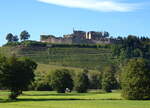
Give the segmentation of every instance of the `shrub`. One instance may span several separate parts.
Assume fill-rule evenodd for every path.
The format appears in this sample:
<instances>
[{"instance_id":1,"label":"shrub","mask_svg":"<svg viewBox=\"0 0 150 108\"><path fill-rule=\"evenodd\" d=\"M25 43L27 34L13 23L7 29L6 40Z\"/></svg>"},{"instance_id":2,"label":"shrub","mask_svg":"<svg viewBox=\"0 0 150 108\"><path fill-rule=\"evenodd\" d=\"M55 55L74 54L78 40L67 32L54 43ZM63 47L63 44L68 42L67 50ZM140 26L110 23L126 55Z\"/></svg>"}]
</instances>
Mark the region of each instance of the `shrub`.
<instances>
[{"instance_id":1,"label":"shrub","mask_svg":"<svg viewBox=\"0 0 150 108\"><path fill-rule=\"evenodd\" d=\"M34 82L32 82L32 83L29 87L30 90L44 91L51 91L52 89L51 85L50 84L50 77L49 79L50 75L50 74L43 71L39 72L40 71L36 71L35 74Z\"/></svg>"},{"instance_id":2,"label":"shrub","mask_svg":"<svg viewBox=\"0 0 150 108\"><path fill-rule=\"evenodd\" d=\"M35 90L40 91L51 91L52 89L52 87L47 83L43 81L42 82L38 82L38 84L36 84L35 89Z\"/></svg>"},{"instance_id":3,"label":"shrub","mask_svg":"<svg viewBox=\"0 0 150 108\"><path fill-rule=\"evenodd\" d=\"M140 58L138 59L134 59L130 60L127 64L123 69L123 72L121 78L122 76L122 95L125 99L136 100L141 100L150 99L150 62L147 61L147 60Z\"/></svg>"}]
</instances>

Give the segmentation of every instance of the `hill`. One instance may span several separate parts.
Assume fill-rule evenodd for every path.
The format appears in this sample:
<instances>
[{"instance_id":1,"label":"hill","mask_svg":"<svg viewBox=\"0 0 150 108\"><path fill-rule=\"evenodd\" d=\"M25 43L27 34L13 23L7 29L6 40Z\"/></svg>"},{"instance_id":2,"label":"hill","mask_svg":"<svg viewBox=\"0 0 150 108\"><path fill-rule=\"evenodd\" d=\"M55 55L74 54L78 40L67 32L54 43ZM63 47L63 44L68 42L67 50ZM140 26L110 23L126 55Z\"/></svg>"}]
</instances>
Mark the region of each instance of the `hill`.
<instances>
[{"instance_id":1,"label":"hill","mask_svg":"<svg viewBox=\"0 0 150 108\"><path fill-rule=\"evenodd\" d=\"M73 47L67 46L63 47L58 45L59 46L52 47L46 48L48 47L28 47L30 46L24 47L11 47L13 46L1 47L0 49L0 53L7 56L14 54L15 54L18 56L24 56L28 57L32 59L40 64L45 64L61 66L66 67L86 68L91 69L101 69L105 66L109 64L114 62L114 60L111 55L112 51L111 52L111 48L107 47Z\"/></svg>"}]
</instances>

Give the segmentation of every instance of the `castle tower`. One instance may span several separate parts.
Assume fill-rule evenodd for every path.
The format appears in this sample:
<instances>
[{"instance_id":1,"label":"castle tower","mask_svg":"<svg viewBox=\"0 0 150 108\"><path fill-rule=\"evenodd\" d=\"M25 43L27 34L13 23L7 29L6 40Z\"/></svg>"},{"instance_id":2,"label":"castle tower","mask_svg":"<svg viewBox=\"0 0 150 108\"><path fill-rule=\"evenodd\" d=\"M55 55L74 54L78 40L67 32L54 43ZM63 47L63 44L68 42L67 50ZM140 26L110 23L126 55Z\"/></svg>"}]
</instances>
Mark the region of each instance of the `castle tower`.
<instances>
[{"instance_id":1,"label":"castle tower","mask_svg":"<svg viewBox=\"0 0 150 108\"><path fill-rule=\"evenodd\" d=\"M85 38L88 39L88 32L86 32L86 34Z\"/></svg>"},{"instance_id":2,"label":"castle tower","mask_svg":"<svg viewBox=\"0 0 150 108\"><path fill-rule=\"evenodd\" d=\"M89 32L88 37L88 39L92 39L92 35L91 32Z\"/></svg>"}]
</instances>

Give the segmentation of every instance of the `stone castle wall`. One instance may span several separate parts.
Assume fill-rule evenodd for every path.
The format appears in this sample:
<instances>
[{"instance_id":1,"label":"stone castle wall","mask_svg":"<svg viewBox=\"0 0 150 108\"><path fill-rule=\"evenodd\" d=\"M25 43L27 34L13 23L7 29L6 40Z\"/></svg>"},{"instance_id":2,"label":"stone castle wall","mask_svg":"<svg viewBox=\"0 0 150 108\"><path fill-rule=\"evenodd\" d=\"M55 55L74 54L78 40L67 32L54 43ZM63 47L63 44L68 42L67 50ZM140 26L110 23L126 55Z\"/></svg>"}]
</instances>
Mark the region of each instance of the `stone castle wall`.
<instances>
[{"instance_id":1,"label":"stone castle wall","mask_svg":"<svg viewBox=\"0 0 150 108\"><path fill-rule=\"evenodd\" d=\"M45 37L46 38L41 38L41 42L46 42L54 44L109 44L117 42L117 40L109 38L107 37L109 37L109 33L107 32L96 32L92 31L88 32L80 31L73 31L73 33L68 35L64 35L64 37L56 37L52 35L41 35L41 37Z\"/></svg>"}]
</instances>

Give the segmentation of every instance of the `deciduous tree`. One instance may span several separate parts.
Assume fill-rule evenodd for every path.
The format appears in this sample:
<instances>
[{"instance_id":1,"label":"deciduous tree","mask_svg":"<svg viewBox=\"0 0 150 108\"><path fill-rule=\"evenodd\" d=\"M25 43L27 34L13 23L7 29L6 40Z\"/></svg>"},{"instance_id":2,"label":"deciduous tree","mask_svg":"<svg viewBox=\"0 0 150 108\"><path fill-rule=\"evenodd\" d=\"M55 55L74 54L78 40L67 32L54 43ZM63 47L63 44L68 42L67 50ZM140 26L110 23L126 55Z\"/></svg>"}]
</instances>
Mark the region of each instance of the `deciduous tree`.
<instances>
[{"instance_id":1,"label":"deciduous tree","mask_svg":"<svg viewBox=\"0 0 150 108\"><path fill-rule=\"evenodd\" d=\"M150 99L150 62L144 59L140 58L138 59L133 59L129 61L127 65L123 68L122 79L122 96L127 99L136 100L141 100Z\"/></svg>"},{"instance_id":2,"label":"deciduous tree","mask_svg":"<svg viewBox=\"0 0 150 108\"><path fill-rule=\"evenodd\" d=\"M10 97L9 95L10 99L15 99L21 94L24 89L26 89L31 82L32 80L33 82L34 74L34 70L36 69L37 65L36 63L31 60L27 58L21 58L19 59L14 56L13 56L9 58L3 57L0 58L0 82L2 86L10 90L11 92Z\"/></svg>"}]
</instances>

